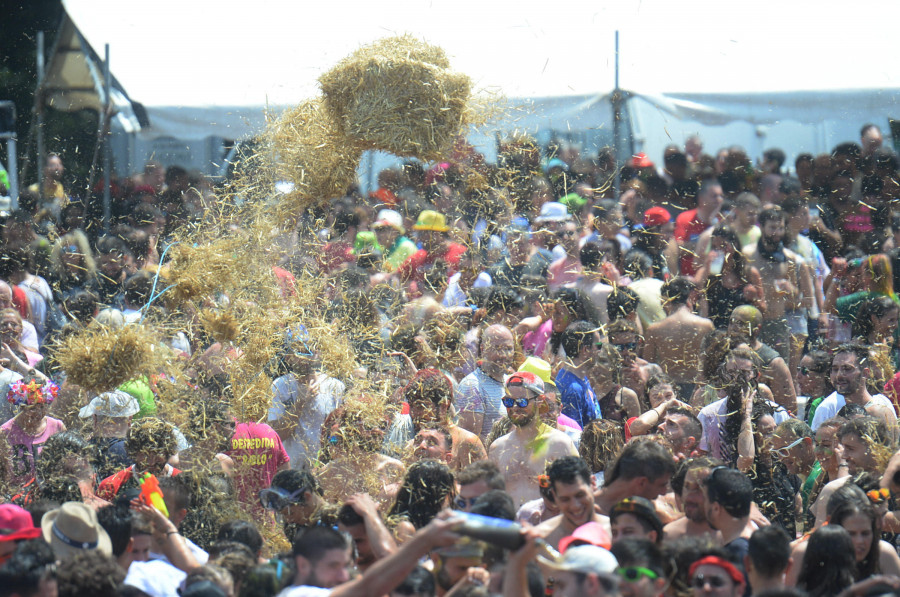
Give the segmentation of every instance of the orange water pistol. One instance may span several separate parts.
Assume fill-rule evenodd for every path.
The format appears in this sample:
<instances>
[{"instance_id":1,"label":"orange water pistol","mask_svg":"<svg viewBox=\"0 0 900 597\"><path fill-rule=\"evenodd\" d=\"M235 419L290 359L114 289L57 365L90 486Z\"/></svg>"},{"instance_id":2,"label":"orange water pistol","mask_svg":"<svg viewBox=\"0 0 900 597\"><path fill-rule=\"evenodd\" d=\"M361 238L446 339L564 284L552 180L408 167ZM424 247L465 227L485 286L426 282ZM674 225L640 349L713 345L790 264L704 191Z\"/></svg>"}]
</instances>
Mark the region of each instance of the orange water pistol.
<instances>
[{"instance_id":1,"label":"orange water pistol","mask_svg":"<svg viewBox=\"0 0 900 597\"><path fill-rule=\"evenodd\" d=\"M145 504L154 506L159 510L168 518L169 514L163 498L163 494L159 486L158 478L148 472L142 475L139 479L139 483L141 488L141 499Z\"/></svg>"}]
</instances>

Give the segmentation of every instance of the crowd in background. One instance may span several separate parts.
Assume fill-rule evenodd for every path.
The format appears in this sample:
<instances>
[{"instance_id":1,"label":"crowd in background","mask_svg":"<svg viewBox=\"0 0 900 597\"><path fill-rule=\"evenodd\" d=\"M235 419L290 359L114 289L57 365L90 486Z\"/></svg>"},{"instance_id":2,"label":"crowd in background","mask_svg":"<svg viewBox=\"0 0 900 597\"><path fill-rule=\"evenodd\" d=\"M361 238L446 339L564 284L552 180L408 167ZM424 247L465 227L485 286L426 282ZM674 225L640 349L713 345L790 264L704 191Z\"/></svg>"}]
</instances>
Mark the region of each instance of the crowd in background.
<instances>
[{"instance_id":1,"label":"crowd in background","mask_svg":"<svg viewBox=\"0 0 900 597\"><path fill-rule=\"evenodd\" d=\"M53 355L61 339L93 325L121 328L144 320L169 247L182 228L213 217L222 192L201 175L150 161L142 173L116 183L108 227L97 197L79 198L68 189L60 156L47 157L40 186L32 185L0 226L0 372L3 503L0 507L0 597L8 595L479 595L885 595L900 590L900 454L897 450L900 403L900 301L894 289L900 270L900 163L875 125L866 124L858 140L821 155L799 154L791 168L782 149L769 149L754 163L740 146L707 154L697 136L667 148L658 163L641 152L617 167L611 148L590 156L575 145L541 147L528 137L504 141L493 165L461 141L443 163L409 161L379 173L377 189L364 196L357 188L308 210L280 243L273 269L287 301L293 285L310 273L328 282L317 315L342 323L357 369L346 377L329 370L303 322L285 322L266 417L259 422L236 419L217 360L230 351L183 313L169 313L184 325L166 343L192 365L189 426L176 427L161 414L154 379L140 378L71 406L77 391ZM349 396L382 387L390 417L367 416ZM147 471L158 478L167 513L138 500ZM509 530L519 538L505 543L496 536Z\"/></svg>"}]
</instances>

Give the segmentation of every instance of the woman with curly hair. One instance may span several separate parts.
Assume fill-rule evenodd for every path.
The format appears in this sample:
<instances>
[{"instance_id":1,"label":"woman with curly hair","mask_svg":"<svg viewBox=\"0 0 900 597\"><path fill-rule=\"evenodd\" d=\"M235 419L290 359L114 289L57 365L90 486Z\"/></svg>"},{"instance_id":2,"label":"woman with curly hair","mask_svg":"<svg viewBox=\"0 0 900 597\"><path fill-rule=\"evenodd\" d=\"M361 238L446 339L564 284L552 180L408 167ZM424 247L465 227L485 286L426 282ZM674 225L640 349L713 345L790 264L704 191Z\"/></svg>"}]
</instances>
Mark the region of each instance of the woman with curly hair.
<instances>
[{"instance_id":1,"label":"woman with curly hair","mask_svg":"<svg viewBox=\"0 0 900 597\"><path fill-rule=\"evenodd\" d=\"M578 449L580 457L587 463L596 481L596 487L603 487L605 470L610 467L624 447L624 436L621 424L607 419L595 419L584 427Z\"/></svg>"}]
</instances>

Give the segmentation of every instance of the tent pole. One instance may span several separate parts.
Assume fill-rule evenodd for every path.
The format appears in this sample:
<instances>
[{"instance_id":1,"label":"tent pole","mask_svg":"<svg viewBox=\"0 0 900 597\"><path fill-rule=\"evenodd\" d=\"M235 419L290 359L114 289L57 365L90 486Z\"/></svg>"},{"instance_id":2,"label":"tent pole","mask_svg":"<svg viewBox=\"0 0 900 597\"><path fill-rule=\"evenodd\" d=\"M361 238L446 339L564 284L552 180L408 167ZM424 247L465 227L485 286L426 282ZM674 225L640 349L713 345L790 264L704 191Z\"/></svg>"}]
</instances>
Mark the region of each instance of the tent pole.
<instances>
[{"instance_id":1,"label":"tent pole","mask_svg":"<svg viewBox=\"0 0 900 597\"><path fill-rule=\"evenodd\" d=\"M110 120L112 107L111 94L111 85L110 52L109 44L105 44L104 79L106 95L106 101L104 121L106 124L103 137L104 149L104 184L103 207L103 226L104 232L109 232L110 227L111 205L111 134Z\"/></svg>"},{"instance_id":2,"label":"tent pole","mask_svg":"<svg viewBox=\"0 0 900 597\"><path fill-rule=\"evenodd\" d=\"M44 137L44 111L42 87L44 81L45 71L44 40L44 31L37 31L37 87L35 97L35 109L37 122L36 139L36 147L37 155L36 166L38 181L38 189L39 195L43 195L43 178L45 154Z\"/></svg>"},{"instance_id":3,"label":"tent pole","mask_svg":"<svg viewBox=\"0 0 900 597\"><path fill-rule=\"evenodd\" d=\"M614 189L614 198L618 200L620 196L621 176L621 168L622 160L620 154L621 132L621 93L619 87L619 30L615 31L615 64L614 62L615 83L612 99L613 113L613 145L615 160Z\"/></svg>"}]
</instances>

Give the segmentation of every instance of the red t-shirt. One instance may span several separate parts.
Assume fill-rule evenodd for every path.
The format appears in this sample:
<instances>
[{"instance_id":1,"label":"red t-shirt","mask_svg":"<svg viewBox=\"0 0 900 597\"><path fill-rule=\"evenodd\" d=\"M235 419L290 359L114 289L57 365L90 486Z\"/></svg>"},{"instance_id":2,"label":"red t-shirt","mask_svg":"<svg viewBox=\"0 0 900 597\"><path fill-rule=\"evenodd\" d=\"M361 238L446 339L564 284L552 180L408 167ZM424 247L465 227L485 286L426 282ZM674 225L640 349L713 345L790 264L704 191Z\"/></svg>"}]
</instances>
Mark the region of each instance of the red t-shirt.
<instances>
[{"instance_id":1,"label":"red t-shirt","mask_svg":"<svg viewBox=\"0 0 900 597\"><path fill-rule=\"evenodd\" d=\"M248 423L238 423L231 441L231 449L227 453L234 461L234 472L233 483L239 499L246 504L257 504L259 500L255 497L261 490L269 487L274 476L279 468L289 463L290 459L278 434L268 424Z\"/></svg>"},{"instance_id":2,"label":"red t-shirt","mask_svg":"<svg viewBox=\"0 0 900 597\"><path fill-rule=\"evenodd\" d=\"M712 224L699 220L697 209L693 209L682 213L676 218L676 222L674 236L680 245L690 249L690 251L682 253L679 263L680 275L693 276L696 272L694 265L694 252L699 235Z\"/></svg>"},{"instance_id":3,"label":"red t-shirt","mask_svg":"<svg viewBox=\"0 0 900 597\"><path fill-rule=\"evenodd\" d=\"M436 260L441 259L449 266L448 276L456 273L461 255L466 252L466 247L458 244L450 242L442 253L429 253L424 249L419 250L408 258L398 269L398 273L401 280L420 282L424 279L424 274Z\"/></svg>"},{"instance_id":4,"label":"red t-shirt","mask_svg":"<svg viewBox=\"0 0 900 597\"><path fill-rule=\"evenodd\" d=\"M29 303L28 298L24 290L17 285L9 284L12 290L13 300L13 305L23 319L28 319L28 307Z\"/></svg>"}]
</instances>

